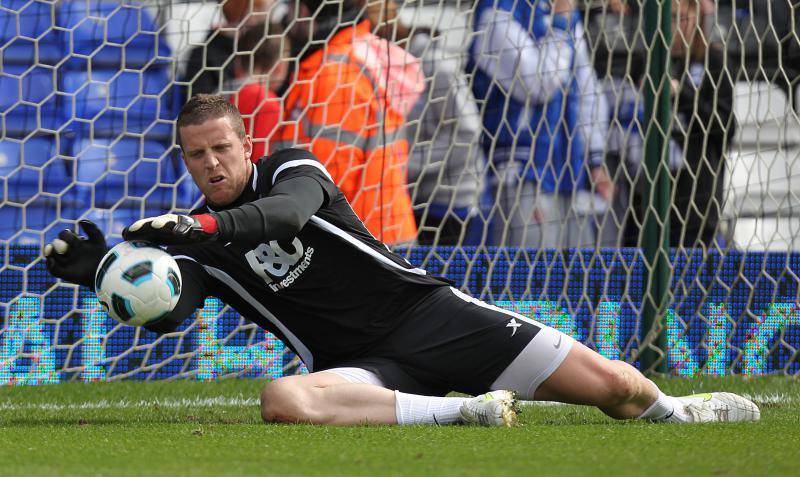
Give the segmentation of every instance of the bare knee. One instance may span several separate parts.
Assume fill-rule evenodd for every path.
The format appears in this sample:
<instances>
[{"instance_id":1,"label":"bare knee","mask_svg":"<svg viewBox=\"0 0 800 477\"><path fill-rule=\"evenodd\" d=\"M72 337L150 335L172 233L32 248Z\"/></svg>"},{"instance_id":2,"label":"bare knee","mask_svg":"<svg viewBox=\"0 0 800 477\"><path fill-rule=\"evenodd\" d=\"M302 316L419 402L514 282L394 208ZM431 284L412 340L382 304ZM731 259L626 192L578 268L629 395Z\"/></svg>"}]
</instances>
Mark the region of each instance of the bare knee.
<instances>
[{"instance_id":1,"label":"bare knee","mask_svg":"<svg viewBox=\"0 0 800 477\"><path fill-rule=\"evenodd\" d=\"M266 422L296 423L305 422L316 422L318 418L312 410L314 408L312 390L295 377L284 377L267 383L261 392L260 403L262 419Z\"/></svg>"},{"instance_id":2,"label":"bare knee","mask_svg":"<svg viewBox=\"0 0 800 477\"><path fill-rule=\"evenodd\" d=\"M603 401L598 404L602 407L617 406L628 403L636 399L641 392L641 379L635 370L626 363L619 361L611 361L608 365L603 367L602 376L604 383L603 389L604 395L598 400Z\"/></svg>"}]
</instances>

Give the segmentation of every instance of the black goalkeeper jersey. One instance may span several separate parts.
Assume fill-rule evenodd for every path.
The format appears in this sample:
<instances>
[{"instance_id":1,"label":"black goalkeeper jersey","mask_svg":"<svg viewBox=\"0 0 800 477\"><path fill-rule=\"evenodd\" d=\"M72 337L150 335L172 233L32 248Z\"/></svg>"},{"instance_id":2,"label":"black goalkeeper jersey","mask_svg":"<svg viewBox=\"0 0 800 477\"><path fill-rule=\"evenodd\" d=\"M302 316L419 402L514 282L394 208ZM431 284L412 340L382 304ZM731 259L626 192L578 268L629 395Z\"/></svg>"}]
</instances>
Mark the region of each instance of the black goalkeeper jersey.
<instances>
[{"instance_id":1,"label":"black goalkeeper jersey","mask_svg":"<svg viewBox=\"0 0 800 477\"><path fill-rule=\"evenodd\" d=\"M259 326L273 333L298 354L310 370L326 368L365 355L399 324L405 313L423 298L447 283L428 274L392 252L369 233L322 165L308 151L289 149L264 158L254 167L251 183L239 199L223 210L212 210L206 205L192 214L214 212L221 224L221 239L205 244L167 247L181 268L183 283L180 304L168 318L148 328L161 332L173 329L199 307L207 296L217 297ZM300 231L290 236L278 224L303 213L301 204L309 197L318 196L322 189L322 205L304 213L311 218L297 226ZM249 219L243 221L241 212L246 209ZM238 212L238 223L229 217Z\"/></svg>"}]
</instances>

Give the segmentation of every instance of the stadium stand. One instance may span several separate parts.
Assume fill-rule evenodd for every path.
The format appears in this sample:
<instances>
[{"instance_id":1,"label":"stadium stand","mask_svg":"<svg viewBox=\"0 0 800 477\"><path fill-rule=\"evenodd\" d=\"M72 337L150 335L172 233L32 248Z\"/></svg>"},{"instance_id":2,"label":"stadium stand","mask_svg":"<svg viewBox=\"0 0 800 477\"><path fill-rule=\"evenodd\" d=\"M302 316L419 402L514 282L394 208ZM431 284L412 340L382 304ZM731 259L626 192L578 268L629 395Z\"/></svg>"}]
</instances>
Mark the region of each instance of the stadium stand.
<instances>
[{"instance_id":1,"label":"stadium stand","mask_svg":"<svg viewBox=\"0 0 800 477\"><path fill-rule=\"evenodd\" d=\"M38 243L42 232L46 240L63 228L61 222L89 218L97 219L106 232L118 235L122 227L145 212L175 208L190 209L198 194L190 180L179 181L186 172L174 147L173 121L181 98L173 84L175 60L153 12L136 2L66 0L58 2L10 0L0 11L0 45L3 69L0 78L0 117L4 133L0 139L0 175L7 192L0 210L0 239Z\"/></svg>"},{"instance_id":2,"label":"stadium stand","mask_svg":"<svg viewBox=\"0 0 800 477\"><path fill-rule=\"evenodd\" d=\"M62 58L61 43L61 31L53 29L53 4L49 2L22 0L8 0L2 3L7 10L0 10L0 42L3 46L3 63L4 67L10 64L26 64L34 60L44 64L55 64Z\"/></svg>"}]
</instances>

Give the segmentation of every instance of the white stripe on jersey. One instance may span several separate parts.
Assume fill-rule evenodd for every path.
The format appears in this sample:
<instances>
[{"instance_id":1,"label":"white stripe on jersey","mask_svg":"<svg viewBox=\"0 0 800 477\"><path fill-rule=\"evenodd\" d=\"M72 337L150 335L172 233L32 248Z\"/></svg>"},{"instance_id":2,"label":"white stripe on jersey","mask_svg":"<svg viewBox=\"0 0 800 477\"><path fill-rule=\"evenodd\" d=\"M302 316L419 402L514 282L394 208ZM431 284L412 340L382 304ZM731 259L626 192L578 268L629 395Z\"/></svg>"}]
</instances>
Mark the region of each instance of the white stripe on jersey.
<instances>
[{"instance_id":1,"label":"white stripe on jersey","mask_svg":"<svg viewBox=\"0 0 800 477\"><path fill-rule=\"evenodd\" d=\"M363 252L371 256L377 260L385 264L398 269L419 275L426 275L427 273L424 269L418 268L405 268L376 251L340 228L316 216L311 217L310 221L319 226L323 229L343 239Z\"/></svg>"},{"instance_id":2,"label":"white stripe on jersey","mask_svg":"<svg viewBox=\"0 0 800 477\"><path fill-rule=\"evenodd\" d=\"M313 356L305 345L282 323L259 302L245 290L245 288L224 271L211 266L203 265L203 268L212 276L230 288L249 304L265 318L273 324L286 338L305 364L309 371L313 371Z\"/></svg>"},{"instance_id":3,"label":"white stripe on jersey","mask_svg":"<svg viewBox=\"0 0 800 477\"><path fill-rule=\"evenodd\" d=\"M253 177L251 182L251 186L253 190L253 191L257 191L258 171L258 166L257 168L255 164L253 164Z\"/></svg>"},{"instance_id":4,"label":"white stripe on jersey","mask_svg":"<svg viewBox=\"0 0 800 477\"><path fill-rule=\"evenodd\" d=\"M289 161L279 166L273 175L272 180L272 185L274 185L278 175L285 170L289 168L301 166L306 165L318 168L320 170L324 173L327 178L333 182L333 179L323 165L319 162L315 160L307 159L299 159L297 160Z\"/></svg>"},{"instance_id":5,"label":"white stripe on jersey","mask_svg":"<svg viewBox=\"0 0 800 477\"><path fill-rule=\"evenodd\" d=\"M328 179L334 182L328 171L319 161L307 159L300 160L295 160L287 162L278 167L272 178L272 184L274 185L275 181L280 173L288 168L306 165L312 166L322 171ZM345 200L349 209L357 216L349 201ZM386 244L382 244L387 251L392 252ZM372 233L367 230L371 237L377 240ZM403 258L404 261L410 265L412 264Z\"/></svg>"},{"instance_id":6,"label":"white stripe on jersey","mask_svg":"<svg viewBox=\"0 0 800 477\"><path fill-rule=\"evenodd\" d=\"M307 347L272 314L256 300L237 282L225 272L217 268L205 265L202 265L207 272L222 283L226 284L236 293L252 306L283 333L297 351L303 361L309 370L313 370L313 357ZM198 263L194 258L186 255L176 255L172 258L176 260L184 259Z\"/></svg>"},{"instance_id":7,"label":"white stripe on jersey","mask_svg":"<svg viewBox=\"0 0 800 477\"><path fill-rule=\"evenodd\" d=\"M474 304L478 306L505 314L527 323L534 325L540 328L544 326L542 323L520 314L494 305L491 305L478 299L468 295L453 287L450 287L451 291L458 297L467 302Z\"/></svg>"}]
</instances>

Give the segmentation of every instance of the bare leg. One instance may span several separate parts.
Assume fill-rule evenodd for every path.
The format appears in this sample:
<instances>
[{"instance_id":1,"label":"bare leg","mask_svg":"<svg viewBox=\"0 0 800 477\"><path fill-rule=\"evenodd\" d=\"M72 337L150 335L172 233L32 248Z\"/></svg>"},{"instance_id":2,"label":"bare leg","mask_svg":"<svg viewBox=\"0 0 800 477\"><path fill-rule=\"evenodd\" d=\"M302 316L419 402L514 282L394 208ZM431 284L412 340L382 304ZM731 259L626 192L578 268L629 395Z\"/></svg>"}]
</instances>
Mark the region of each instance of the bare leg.
<instances>
[{"instance_id":1,"label":"bare leg","mask_svg":"<svg viewBox=\"0 0 800 477\"><path fill-rule=\"evenodd\" d=\"M577 341L559 368L543 382L535 392L534 399L596 406L609 416L619 419L628 419L640 417L656 400L658 395L657 387L631 365L621 361L612 361L591 350Z\"/></svg>"},{"instance_id":2,"label":"bare leg","mask_svg":"<svg viewBox=\"0 0 800 477\"><path fill-rule=\"evenodd\" d=\"M319 372L304 376L292 376L279 379L266 385L261 396L261 406L262 418L268 422L303 423L341 425L380 424L422 425L438 424L443 425L461 422L491 426L512 426L516 418L513 408L513 395L507 392L497 392L473 398L428 396L418 395L389 390L379 385L368 383L350 383L344 376L330 372Z\"/></svg>"},{"instance_id":3,"label":"bare leg","mask_svg":"<svg viewBox=\"0 0 800 477\"><path fill-rule=\"evenodd\" d=\"M393 391L371 384L350 383L340 376L322 371L301 376L289 376L267 383L261 394L261 408L262 418L268 422L306 423L339 425L378 424L395 424L397 420L395 410L395 395Z\"/></svg>"}]
</instances>

